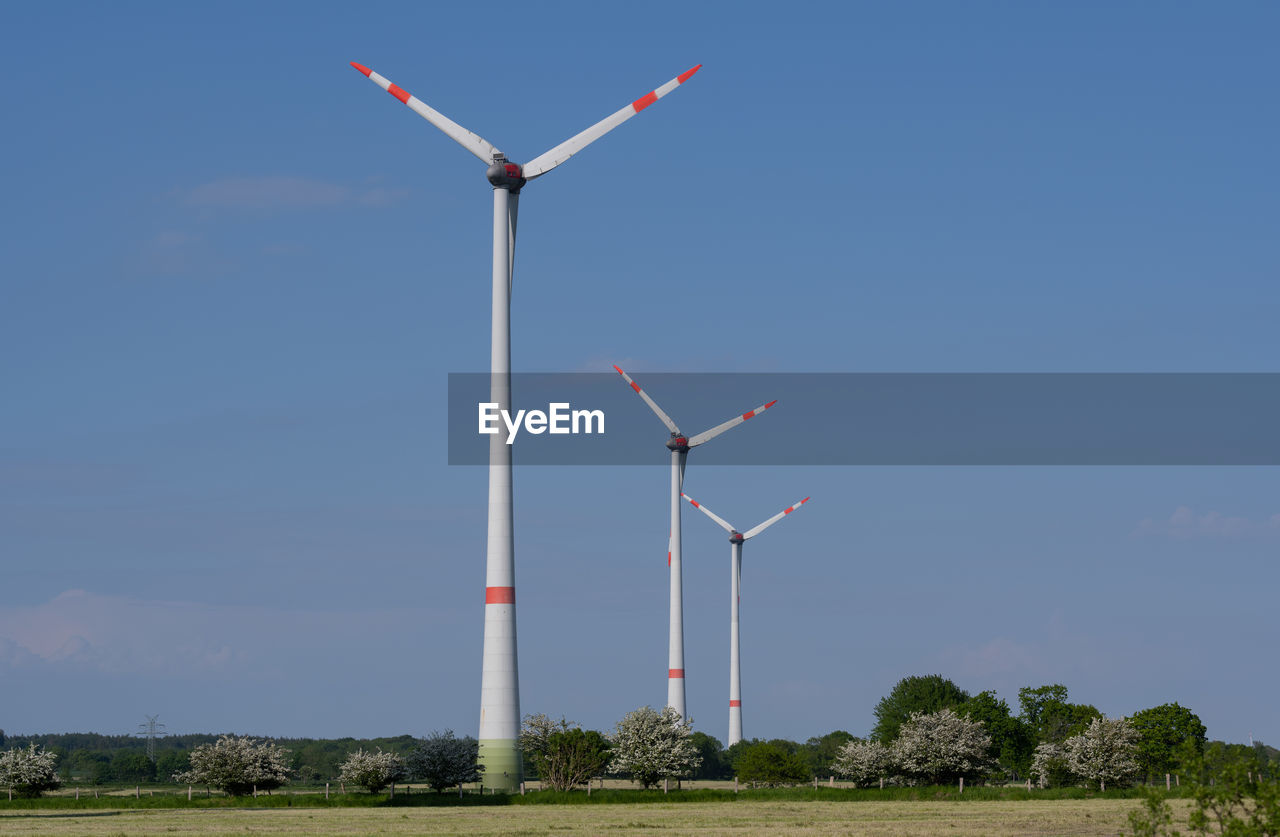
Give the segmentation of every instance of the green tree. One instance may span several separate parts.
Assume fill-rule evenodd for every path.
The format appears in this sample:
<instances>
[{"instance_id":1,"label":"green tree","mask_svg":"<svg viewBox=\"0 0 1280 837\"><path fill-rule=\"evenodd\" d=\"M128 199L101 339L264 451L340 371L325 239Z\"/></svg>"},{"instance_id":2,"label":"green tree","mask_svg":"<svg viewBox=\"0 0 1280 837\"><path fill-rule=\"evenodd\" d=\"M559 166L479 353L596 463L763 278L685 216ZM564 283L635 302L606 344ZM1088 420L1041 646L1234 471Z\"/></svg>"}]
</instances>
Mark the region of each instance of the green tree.
<instances>
[{"instance_id":1,"label":"green tree","mask_svg":"<svg viewBox=\"0 0 1280 837\"><path fill-rule=\"evenodd\" d=\"M721 743L717 738L699 731L694 731L691 736L692 741L702 759L701 763L691 778L701 780L721 780L731 778L733 774L724 749Z\"/></svg>"},{"instance_id":2,"label":"green tree","mask_svg":"<svg viewBox=\"0 0 1280 837\"><path fill-rule=\"evenodd\" d=\"M797 752L790 751L784 744L776 741L763 741L753 740L740 750L736 764L738 778L743 781L771 786L799 784L808 781L811 777L805 758Z\"/></svg>"},{"instance_id":3,"label":"green tree","mask_svg":"<svg viewBox=\"0 0 1280 837\"><path fill-rule=\"evenodd\" d=\"M444 789L481 780L484 767L478 763L478 742L469 736L458 740L450 729L442 733L435 732L420 741L418 745L409 755L407 761L408 772L414 778L425 782L432 788L442 793Z\"/></svg>"},{"instance_id":4,"label":"green tree","mask_svg":"<svg viewBox=\"0 0 1280 837\"><path fill-rule=\"evenodd\" d=\"M128 783L145 783L154 782L157 776L156 765L142 752L118 751L112 759L111 768L115 780Z\"/></svg>"},{"instance_id":5,"label":"green tree","mask_svg":"<svg viewBox=\"0 0 1280 837\"><path fill-rule=\"evenodd\" d=\"M183 750L166 750L157 754L155 766L155 776L162 781L166 780L178 773L186 771L190 768L188 751Z\"/></svg>"},{"instance_id":6,"label":"green tree","mask_svg":"<svg viewBox=\"0 0 1280 837\"><path fill-rule=\"evenodd\" d=\"M603 735L594 730L584 731L576 723L565 720L553 721L544 714L526 716L520 737L520 746L526 762L533 767L541 781L555 790L565 791L587 782L592 778L603 773L609 761L610 745Z\"/></svg>"},{"instance_id":7,"label":"green tree","mask_svg":"<svg viewBox=\"0 0 1280 837\"><path fill-rule=\"evenodd\" d=\"M1206 727L1195 714L1175 702L1147 709L1134 713L1129 720L1138 733L1137 758L1139 766L1147 778L1174 771L1178 766L1178 753L1188 743L1197 753L1202 753L1206 737Z\"/></svg>"},{"instance_id":8,"label":"green tree","mask_svg":"<svg viewBox=\"0 0 1280 837\"><path fill-rule=\"evenodd\" d=\"M871 739L889 744L898 737L900 727L915 713L932 713L944 708L960 706L969 700L969 695L950 680L939 675L932 675L907 677L898 682L888 695L879 701L874 711L877 721L871 732Z\"/></svg>"},{"instance_id":9,"label":"green tree","mask_svg":"<svg viewBox=\"0 0 1280 837\"><path fill-rule=\"evenodd\" d=\"M983 691L972 697L969 701L957 708L958 714L982 722L992 741L988 754L1006 776L1015 780L1027 775L1032 761L1035 744L1032 728L1024 721L1013 716L1007 703L997 697L994 691Z\"/></svg>"},{"instance_id":10,"label":"green tree","mask_svg":"<svg viewBox=\"0 0 1280 837\"><path fill-rule=\"evenodd\" d=\"M811 737L804 744L801 751L805 758L811 774L820 777L834 773L832 767L844 746L854 739L854 735L842 730L837 730L820 737Z\"/></svg>"},{"instance_id":11,"label":"green tree","mask_svg":"<svg viewBox=\"0 0 1280 837\"><path fill-rule=\"evenodd\" d=\"M1036 743L1062 743L1068 738L1082 733L1095 718L1102 717L1102 713L1091 705L1068 703L1068 688L1061 683L1033 688L1025 687L1019 690L1019 699L1022 709L1022 720L1029 725Z\"/></svg>"}]
</instances>

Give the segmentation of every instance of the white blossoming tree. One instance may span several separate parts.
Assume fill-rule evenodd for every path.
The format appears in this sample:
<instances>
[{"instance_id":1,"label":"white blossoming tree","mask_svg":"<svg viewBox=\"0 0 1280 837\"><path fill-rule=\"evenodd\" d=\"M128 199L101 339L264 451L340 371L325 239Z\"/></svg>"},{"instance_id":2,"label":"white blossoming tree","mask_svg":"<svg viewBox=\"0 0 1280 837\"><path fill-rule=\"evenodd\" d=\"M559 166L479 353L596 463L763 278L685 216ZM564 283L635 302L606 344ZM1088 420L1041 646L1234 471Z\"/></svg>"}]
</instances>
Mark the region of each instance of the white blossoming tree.
<instances>
[{"instance_id":1,"label":"white blossoming tree","mask_svg":"<svg viewBox=\"0 0 1280 837\"><path fill-rule=\"evenodd\" d=\"M1064 745L1050 742L1037 744L1029 772L1036 780L1037 786L1043 789L1075 784L1079 779L1069 766Z\"/></svg>"},{"instance_id":2,"label":"white blossoming tree","mask_svg":"<svg viewBox=\"0 0 1280 837\"><path fill-rule=\"evenodd\" d=\"M1113 787L1122 787L1132 783L1141 772L1136 757L1140 734L1126 718L1095 718L1082 734L1068 738L1063 744L1068 768L1091 785L1096 783L1104 792L1109 781Z\"/></svg>"},{"instance_id":3,"label":"white blossoming tree","mask_svg":"<svg viewBox=\"0 0 1280 837\"><path fill-rule=\"evenodd\" d=\"M973 779L985 776L993 765L988 753L991 743L990 737L985 731L983 723L958 715L949 707L933 713L912 713L908 721L902 724L898 737L891 746L893 760L901 774L911 781L922 784L949 784L962 777Z\"/></svg>"},{"instance_id":4,"label":"white blossoming tree","mask_svg":"<svg viewBox=\"0 0 1280 837\"><path fill-rule=\"evenodd\" d=\"M610 738L612 746L611 772L629 774L645 788L653 787L662 779L688 776L701 764L702 758L692 739L691 721L682 719L679 712L669 706L658 712L647 705L626 715L616 726Z\"/></svg>"},{"instance_id":5,"label":"white blossoming tree","mask_svg":"<svg viewBox=\"0 0 1280 837\"><path fill-rule=\"evenodd\" d=\"M380 749L375 753L359 749L349 755L340 767L340 778L342 782L364 788L373 794L380 791L393 782L401 779L405 772L403 759L397 754L384 752Z\"/></svg>"},{"instance_id":6,"label":"white blossoming tree","mask_svg":"<svg viewBox=\"0 0 1280 837\"><path fill-rule=\"evenodd\" d=\"M39 797L44 791L56 789L61 783L56 771L57 753L45 751L32 742L27 749L14 748L0 754L0 787L8 787L21 797Z\"/></svg>"},{"instance_id":7,"label":"white blossoming tree","mask_svg":"<svg viewBox=\"0 0 1280 837\"><path fill-rule=\"evenodd\" d=\"M233 796L247 795L256 791L275 789L287 783L290 770L288 760L290 751L269 742L246 737L221 736L216 743L197 746L189 753L190 769L173 775L176 782L206 785L220 789Z\"/></svg>"},{"instance_id":8,"label":"white blossoming tree","mask_svg":"<svg viewBox=\"0 0 1280 837\"><path fill-rule=\"evenodd\" d=\"M890 748L877 741L852 740L842 746L832 766L833 771L838 775L851 781L857 786L868 786L876 783L881 779L891 776L896 772Z\"/></svg>"}]
</instances>

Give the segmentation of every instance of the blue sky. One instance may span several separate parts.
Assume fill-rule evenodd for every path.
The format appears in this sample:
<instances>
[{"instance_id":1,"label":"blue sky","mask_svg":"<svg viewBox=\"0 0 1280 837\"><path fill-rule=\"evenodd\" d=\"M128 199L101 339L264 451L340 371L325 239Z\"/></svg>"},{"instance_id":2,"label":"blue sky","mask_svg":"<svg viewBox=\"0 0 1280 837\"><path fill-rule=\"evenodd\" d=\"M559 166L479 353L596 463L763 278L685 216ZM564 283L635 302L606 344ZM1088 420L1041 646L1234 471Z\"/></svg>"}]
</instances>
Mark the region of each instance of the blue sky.
<instances>
[{"instance_id":1,"label":"blue sky","mask_svg":"<svg viewBox=\"0 0 1280 837\"><path fill-rule=\"evenodd\" d=\"M0 260L0 671L5 693L0 729L130 732L151 712L172 730L327 736L475 731L478 714L484 543L484 468L446 466L446 375L487 365L491 197L479 163L349 67L367 65L524 161L699 62L694 80L523 192L512 316L516 371L849 371L1276 371L1280 123L1274 105L1278 11L1272 4L668 4L637 10L591 4L383 4L8 4L0 15L7 70L0 94L6 124ZM902 676L940 671L971 691L1059 682L1112 716L1175 700L1199 713L1214 738L1280 741L1274 665L1280 478L1274 468L698 468L694 457L686 487L720 514L747 527L806 494L814 501L750 545L743 570L744 715L747 736L804 738L839 728L865 735L875 702ZM666 699L666 473L656 420L654 468L526 468L515 475L522 707L607 729L629 709ZM727 712L727 543L707 520L685 517L687 699L697 727L724 738Z\"/></svg>"}]
</instances>

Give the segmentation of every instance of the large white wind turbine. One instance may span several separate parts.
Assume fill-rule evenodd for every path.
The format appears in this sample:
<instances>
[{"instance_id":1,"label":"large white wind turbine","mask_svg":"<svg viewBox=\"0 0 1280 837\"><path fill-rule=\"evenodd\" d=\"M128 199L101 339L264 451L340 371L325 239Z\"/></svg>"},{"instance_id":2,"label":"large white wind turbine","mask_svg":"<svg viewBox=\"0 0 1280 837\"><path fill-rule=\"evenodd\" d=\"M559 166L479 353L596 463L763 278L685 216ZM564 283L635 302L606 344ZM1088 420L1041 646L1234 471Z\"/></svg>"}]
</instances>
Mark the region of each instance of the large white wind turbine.
<instances>
[{"instance_id":1,"label":"large white wind turbine","mask_svg":"<svg viewBox=\"0 0 1280 837\"><path fill-rule=\"evenodd\" d=\"M727 747L743 740L741 704L740 638L739 627L739 616L742 544L794 511L811 498L807 497L744 533L740 533L730 524L684 493L686 500L729 533L731 546L731 622L729 725Z\"/></svg>"},{"instance_id":2,"label":"large white wind turbine","mask_svg":"<svg viewBox=\"0 0 1280 837\"><path fill-rule=\"evenodd\" d=\"M522 778L522 764L517 742L520 726L514 581L513 515L511 453L505 426L490 438L485 617L479 734L479 756L487 786L511 790L518 789ZM492 326L490 399L501 410L510 410L510 298L519 193L525 183L546 173L679 86L700 69L700 64L520 167L489 142L462 127L370 69L352 61L352 66L488 165L486 176L493 188Z\"/></svg>"},{"instance_id":3,"label":"large white wind turbine","mask_svg":"<svg viewBox=\"0 0 1280 837\"><path fill-rule=\"evenodd\" d=\"M681 497L684 473L688 451L767 410L776 404L776 399L696 435L687 438L673 421L633 379L615 364L615 369L666 426L671 434L665 445L671 452L671 483L670 506L671 522L668 557L670 582L668 697L667 704L677 710L681 717L686 717L685 684L685 672L683 656L683 626L681 540Z\"/></svg>"}]
</instances>

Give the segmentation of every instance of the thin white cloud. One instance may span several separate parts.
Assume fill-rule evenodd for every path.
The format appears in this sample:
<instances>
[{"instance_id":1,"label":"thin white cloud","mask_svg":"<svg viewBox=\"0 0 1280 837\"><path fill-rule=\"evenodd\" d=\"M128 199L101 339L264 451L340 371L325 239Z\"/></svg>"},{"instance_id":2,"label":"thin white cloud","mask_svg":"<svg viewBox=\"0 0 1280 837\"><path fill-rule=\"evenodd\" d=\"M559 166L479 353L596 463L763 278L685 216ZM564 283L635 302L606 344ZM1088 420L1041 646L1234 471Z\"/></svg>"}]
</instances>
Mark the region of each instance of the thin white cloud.
<instances>
[{"instance_id":1,"label":"thin white cloud","mask_svg":"<svg viewBox=\"0 0 1280 837\"><path fill-rule=\"evenodd\" d=\"M1244 517L1224 515L1212 510L1202 514L1197 513L1187 506L1179 506L1166 520L1144 519L1138 524L1134 534L1141 536L1159 536L1180 539L1205 538L1237 538L1273 535L1280 535L1280 514L1273 515L1266 520L1256 521Z\"/></svg>"},{"instance_id":2,"label":"thin white cloud","mask_svg":"<svg viewBox=\"0 0 1280 837\"><path fill-rule=\"evenodd\" d=\"M199 185L182 195L182 202L192 207L222 209L285 210L323 209L351 205L377 207L387 206L402 200L407 194L407 190L372 186L358 188L311 178L274 175L270 176L224 178Z\"/></svg>"}]
</instances>

